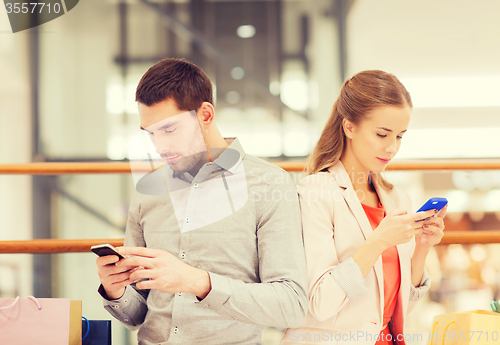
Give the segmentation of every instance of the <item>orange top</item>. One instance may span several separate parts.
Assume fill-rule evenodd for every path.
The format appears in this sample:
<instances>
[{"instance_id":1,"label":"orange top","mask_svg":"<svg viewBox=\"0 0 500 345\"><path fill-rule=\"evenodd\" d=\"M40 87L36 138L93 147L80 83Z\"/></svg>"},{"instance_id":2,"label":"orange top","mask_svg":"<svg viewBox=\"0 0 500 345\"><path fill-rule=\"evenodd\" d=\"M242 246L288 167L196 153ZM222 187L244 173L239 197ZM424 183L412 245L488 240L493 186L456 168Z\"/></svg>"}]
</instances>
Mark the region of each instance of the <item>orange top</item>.
<instances>
[{"instance_id":1,"label":"orange top","mask_svg":"<svg viewBox=\"0 0 500 345\"><path fill-rule=\"evenodd\" d=\"M384 280L384 305L383 326L380 335L380 340L374 344L379 345L394 344L392 340L392 336L387 336L391 333L387 326L391 319L396 305L401 279L399 258L396 246L394 246L382 252L382 257ZM382 205L379 202L379 207L376 208L362 204L362 206L373 229L377 227L385 216L385 211Z\"/></svg>"}]
</instances>

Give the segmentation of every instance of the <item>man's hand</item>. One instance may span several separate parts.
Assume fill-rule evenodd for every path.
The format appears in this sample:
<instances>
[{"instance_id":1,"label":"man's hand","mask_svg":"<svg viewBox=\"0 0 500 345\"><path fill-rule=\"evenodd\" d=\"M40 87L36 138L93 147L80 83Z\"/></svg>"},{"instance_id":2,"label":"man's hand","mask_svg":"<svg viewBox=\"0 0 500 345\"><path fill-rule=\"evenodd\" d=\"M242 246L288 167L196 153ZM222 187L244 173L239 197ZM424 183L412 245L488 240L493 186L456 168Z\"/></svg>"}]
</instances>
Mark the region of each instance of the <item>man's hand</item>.
<instances>
[{"instance_id":1,"label":"man's hand","mask_svg":"<svg viewBox=\"0 0 500 345\"><path fill-rule=\"evenodd\" d=\"M117 249L123 256L129 256L117 263L117 267L138 267L130 275L127 280L128 284L141 279L135 286L140 289L156 289L162 291L171 293L184 292L189 292L203 299L210 292L211 288L210 278L207 272L184 263L170 253L166 251L140 247L121 247Z\"/></svg>"},{"instance_id":2,"label":"man's hand","mask_svg":"<svg viewBox=\"0 0 500 345\"><path fill-rule=\"evenodd\" d=\"M98 274L101 282L106 292L108 298L113 300L121 297L124 293L125 287L131 283L129 278L134 268L123 265L117 267L115 263L119 261L118 255L110 255L108 256L98 257L96 261L98 268Z\"/></svg>"}]
</instances>

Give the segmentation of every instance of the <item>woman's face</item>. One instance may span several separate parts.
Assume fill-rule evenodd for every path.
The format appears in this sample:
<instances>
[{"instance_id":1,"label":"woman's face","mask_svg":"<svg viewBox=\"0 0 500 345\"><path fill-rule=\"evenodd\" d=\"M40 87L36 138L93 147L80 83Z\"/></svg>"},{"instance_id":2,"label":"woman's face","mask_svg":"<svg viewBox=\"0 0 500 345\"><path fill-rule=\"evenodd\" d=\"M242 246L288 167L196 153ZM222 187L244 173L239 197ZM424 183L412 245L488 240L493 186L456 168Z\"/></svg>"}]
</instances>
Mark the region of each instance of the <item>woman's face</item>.
<instances>
[{"instance_id":1,"label":"woman's face","mask_svg":"<svg viewBox=\"0 0 500 345\"><path fill-rule=\"evenodd\" d=\"M350 156L349 161L353 168L359 171L381 172L397 153L400 147L402 138L407 129L410 120L411 108L407 106L402 107L396 106L381 106L368 113L363 121L357 125L353 124L348 121L344 120L344 130L347 137L351 139L351 144L346 148L352 152L345 152Z\"/></svg>"}]
</instances>

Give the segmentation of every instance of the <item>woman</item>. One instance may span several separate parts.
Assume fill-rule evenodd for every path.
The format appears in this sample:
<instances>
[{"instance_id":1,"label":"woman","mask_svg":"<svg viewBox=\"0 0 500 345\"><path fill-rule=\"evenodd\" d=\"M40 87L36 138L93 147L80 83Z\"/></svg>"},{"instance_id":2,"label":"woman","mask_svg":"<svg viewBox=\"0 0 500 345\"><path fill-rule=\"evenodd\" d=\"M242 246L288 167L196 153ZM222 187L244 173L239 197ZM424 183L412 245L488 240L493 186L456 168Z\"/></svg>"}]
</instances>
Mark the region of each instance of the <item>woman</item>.
<instances>
[{"instance_id":1,"label":"woman","mask_svg":"<svg viewBox=\"0 0 500 345\"><path fill-rule=\"evenodd\" d=\"M331 115L311 156L307 175L298 185L303 223L304 243L308 268L309 294L309 311L301 328L286 330L282 344L396 344L404 344L403 328L406 315L430 286L430 279L423 266L430 247L439 243L443 235L445 208L435 216L435 210L414 213L407 195L390 184L379 174L396 154L409 124L412 105L409 93L395 76L382 71L374 70L359 73L344 83Z\"/></svg>"}]
</instances>

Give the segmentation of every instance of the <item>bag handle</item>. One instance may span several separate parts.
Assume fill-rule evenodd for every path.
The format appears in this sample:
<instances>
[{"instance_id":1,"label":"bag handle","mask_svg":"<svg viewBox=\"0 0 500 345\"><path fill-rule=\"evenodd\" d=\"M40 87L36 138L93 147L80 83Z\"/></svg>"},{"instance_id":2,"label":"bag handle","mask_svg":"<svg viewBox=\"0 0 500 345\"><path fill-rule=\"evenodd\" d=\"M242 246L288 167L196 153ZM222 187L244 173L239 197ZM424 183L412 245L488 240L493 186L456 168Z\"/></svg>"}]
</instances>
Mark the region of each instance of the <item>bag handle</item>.
<instances>
[{"instance_id":1,"label":"bag handle","mask_svg":"<svg viewBox=\"0 0 500 345\"><path fill-rule=\"evenodd\" d=\"M438 325L438 321L435 321L432 328L432 334L430 334L431 339L430 344L433 345L433 344L439 342L436 340L435 342L434 338L434 335L438 335L439 331L438 333L436 333L436 329ZM446 325L446 326L443 331L443 339L442 344L444 345L445 343L444 335L447 331L449 327L453 325L453 326L451 329L453 330L455 326L455 320L450 322Z\"/></svg>"},{"instance_id":2,"label":"bag handle","mask_svg":"<svg viewBox=\"0 0 500 345\"><path fill-rule=\"evenodd\" d=\"M82 341L86 339L89 333L90 329L90 323L88 319L86 317L82 316L82 320L85 320L86 321L87 329L85 334L82 338Z\"/></svg>"},{"instance_id":3,"label":"bag handle","mask_svg":"<svg viewBox=\"0 0 500 345\"><path fill-rule=\"evenodd\" d=\"M436 326L438 325L438 321L435 321L432 328L432 332L430 336L431 338L431 340L430 345L433 345L434 343L434 334L436 334Z\"/></svg>"},{"instance_id":4,"label":"bag handle","mask_svg":"<svg viewBox=\"0 0 500 345\"><path fill-rule=\"evenodd\" d=\"M18 295L15 300L9 306L1 307L0 306L0 310L5 310L11 308L17 304L20 299L20 298ZM38 310L41 310L42 308L42 307L39 301L33 296L29 296L26 298L33 300L34 302L37 306Z\"/></svg>"},{"instance_id":5,"label":"bag handle","mask_svg":"<svg viewBox=\"0 0 500 345\"><path fill-rule=\"evenodd\" d=\"M15 300L9 305L4 307L0 307L0 310L3 310L8 309L14 306L19 301L20 297L18 295Z\"/></svg>"},{"instance_id":6,"label":"bag handle","mask_svg":"<svg viewBox=\"0 0 500 345\"><path fill-rule=\"evenodd\" d=\"M445 328L443 332L443 345L445 344L445 335L449 327L453 325L453 327L451 329L453 330L455 326L455 320L454 320L449 323L448 324Z\"/></svg>"}]
</instances>

